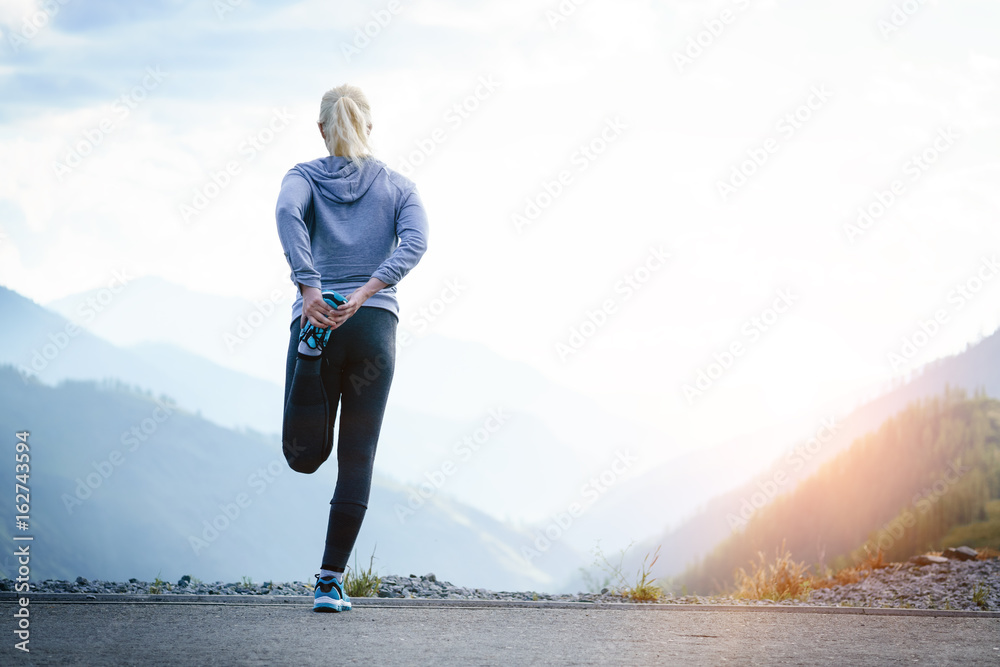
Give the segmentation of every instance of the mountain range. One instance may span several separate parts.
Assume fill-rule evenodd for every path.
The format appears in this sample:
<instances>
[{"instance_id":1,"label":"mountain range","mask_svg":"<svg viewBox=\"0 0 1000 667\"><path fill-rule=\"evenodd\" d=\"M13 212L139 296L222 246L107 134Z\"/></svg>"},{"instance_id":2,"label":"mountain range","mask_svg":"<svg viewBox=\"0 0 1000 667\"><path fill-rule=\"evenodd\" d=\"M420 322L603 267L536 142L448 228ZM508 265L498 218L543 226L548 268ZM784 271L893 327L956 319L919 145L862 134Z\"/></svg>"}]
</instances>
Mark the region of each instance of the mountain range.
<instances>
[{"instance_id":1,"label":"mountain range","mask_svg":"<svg viewBox=\"0 0 1000 667\"><path fill-rule=\"evenodd\" d=\"M297 474L286 466L277 437L226 429L178 407L168 400L113 382L64 381L54 388L31 379L25 382L13 368L0 366L0 429L12 442L18 432L28 432L30 506L28 530L20 534L32 535L33 576L40 579L85 577L118 580L129 578L176 580L186 573L204 580L308 580L321 563L330 497L336 481L336 464L331 460L312 476ZM531 543L532 536L468 507L437 496L421 504L410 503L414 490L380 476L374 482L369 511L356 547L359 564L366 565L373 554L378 571L405 574L435 572L461 586L524 589L552 589L560 576L559 564L578 558L564 544L549 545L544 558L525 559L520 548ZM9 541L15 526L11 502L0 510L0 529ZM7 577L17 569L9 557L1 568Z\"/></svg>"},{"instance_id":2,"label":"mountain range","mask_svg":"<svg viewBox=\"0 0 1000 667\"><path fill-rule=\"evenodd\" d=\"M471 516L511 535L488 539L525 571L537 570L528 579L571 590L583 584L579 572L595 544L610 552L638 543L624 562L633 567L644 554L663 546L655 574L671 577L698 560L739 526L742 518L791 490L824 462L913 400L939 393L948 385L995 394L1000 383L989 371L1000 358L1000 338L995 334L959 355L931 364L910 381L842 415L833 415L809 428L780 425L704 451L692 452L656 465L632 465L634 448L674 447L660 435L622 421L586 397L551 382L525 364L501 357L475 342L452 340L432 333L414 338L397 350L397 369L376 465L380 489L372 498L396 498L389 505L404 508L422 490L442 529L448 521L469 528ZM256 303L197 294L157 279L136 279L97 312L89 305L102 302L101 289L69 297L44 307L0 286L0 311L19 324L0 331L0 362L12 365L23 386L106 379L174 403L180 412L239 437L271 442L280 425L281 386L287 330L280 315L291 301L275 292ZM502 414L502 426L471 451L461 444L481 433L485 419ZM550 543L528 566L510 545L520 541L521 546ZM241 321L251 329L234 349L227 348L226 333L237 333ZM580 504L585 508L566 525L567 510ZM505 570L485 559L476 571ZM796 443L790 432L815 434ZM214 458L205 464L223 468L227 463ZM207 324L200 328L185 323L193 319ZM512 574L500 582L523 581ZM73 316L79 327L58 313ZM252 365L258 375L243 372ZM515 494L508 480L517 480Z\"/></svg>"}]
</instances>

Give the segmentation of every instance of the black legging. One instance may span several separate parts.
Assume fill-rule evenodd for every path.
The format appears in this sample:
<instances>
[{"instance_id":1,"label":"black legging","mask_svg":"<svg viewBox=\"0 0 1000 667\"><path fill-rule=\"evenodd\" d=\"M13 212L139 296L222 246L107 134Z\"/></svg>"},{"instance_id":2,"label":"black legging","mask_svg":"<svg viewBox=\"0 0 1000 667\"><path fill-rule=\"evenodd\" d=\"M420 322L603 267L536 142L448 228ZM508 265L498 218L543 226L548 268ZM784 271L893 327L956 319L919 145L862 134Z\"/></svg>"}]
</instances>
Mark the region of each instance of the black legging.
<instances>
[{"instance_id":1,"label":"black legging","mask_svg":"<svg viewBox=\"0 0 1000 667\"><path fill-rule=\"evenodd\" d=\"M300 323L297 317L291 324L286 370L284 415L282 435L283 452L291 468L302 473L312 473L328 458L332 450L333 430L338 404L343 403L337 448L338 478L331 504L322 569L344 571L361 526L369 498L375 453L394 368L397 316L384 308L364 306L332 333L321 359L301 359L297 351Z\"/></svg>"}]
</instances>

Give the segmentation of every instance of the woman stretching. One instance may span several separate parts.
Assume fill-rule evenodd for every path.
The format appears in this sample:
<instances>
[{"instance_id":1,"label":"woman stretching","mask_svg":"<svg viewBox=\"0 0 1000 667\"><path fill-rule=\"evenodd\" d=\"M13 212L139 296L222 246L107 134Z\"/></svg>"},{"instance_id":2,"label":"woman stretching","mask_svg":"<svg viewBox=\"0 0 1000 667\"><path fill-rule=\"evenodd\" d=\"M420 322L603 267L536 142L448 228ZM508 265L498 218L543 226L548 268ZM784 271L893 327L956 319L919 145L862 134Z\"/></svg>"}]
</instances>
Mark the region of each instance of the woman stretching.
<instances>
[{"instance_id":1,"label":"woman stretching","mask_svg":"<svg viewBox=\"0 0 1000 667\"><path fill-rule=\"evenodd\" d=\"M321 101L319 129L331 156L296 165L283 178L276 208L278 234L299 292L293 307L286 371L282 441L284 454L293 471L312 474L331 454L338 403L342 409L337 447L338 477L330 508L325 547L315 590L314 611L348 611L352 604L343 589L343 574L367 509L376 448L394 368L398 308L395 285L416 265L426 250L427 218L414 184L373 157L368 138L372 127L369 102L358 87L344 85L326 92Z\"/></svg>"}]
</instances>

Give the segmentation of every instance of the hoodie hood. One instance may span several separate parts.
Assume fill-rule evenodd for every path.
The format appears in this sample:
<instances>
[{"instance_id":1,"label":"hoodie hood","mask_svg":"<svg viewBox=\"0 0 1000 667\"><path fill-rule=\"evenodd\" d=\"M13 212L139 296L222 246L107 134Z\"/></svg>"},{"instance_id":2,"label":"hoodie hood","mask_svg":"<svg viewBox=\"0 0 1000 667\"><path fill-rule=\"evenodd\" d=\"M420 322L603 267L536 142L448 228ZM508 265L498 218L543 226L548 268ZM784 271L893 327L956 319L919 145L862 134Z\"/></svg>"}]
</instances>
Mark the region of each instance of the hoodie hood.
<instances>
[{"instance_id":1,"label":"hoodie hood","mask_svg":"<svg viewBox=\"0 0 1000 667\"><path fill-rule=\"evenodd\" d=\"M384 163L374 158L353 161L337 156L329 156L296 165L293 169L308 179L323 197L337 203L351 203L361 198L368 190L376 178L385 167Z\"/></svg>"}]
</instances>

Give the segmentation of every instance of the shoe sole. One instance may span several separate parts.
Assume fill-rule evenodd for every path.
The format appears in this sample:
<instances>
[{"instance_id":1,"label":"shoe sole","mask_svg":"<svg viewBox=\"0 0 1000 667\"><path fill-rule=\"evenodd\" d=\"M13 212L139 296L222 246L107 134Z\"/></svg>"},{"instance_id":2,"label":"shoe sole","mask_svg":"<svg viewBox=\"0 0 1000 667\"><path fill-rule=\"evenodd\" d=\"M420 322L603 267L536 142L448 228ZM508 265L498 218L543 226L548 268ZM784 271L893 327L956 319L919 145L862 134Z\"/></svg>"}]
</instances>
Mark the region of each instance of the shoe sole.
<instances>
[{"instance_id":1,"label":"shoe sole","mask_svg":"<svg viewBox=\"0 0 1000 667\"><path fill-rule=\"evenodd\" d=\"M335 613L343 611L343 605L342 601L327 597L320 597L322 598L317 598L314 604L313 610L319 612L331 612Z\"/></svg>"}]
</instances>

